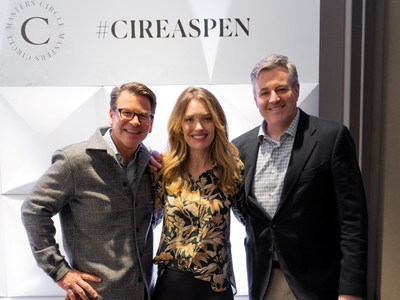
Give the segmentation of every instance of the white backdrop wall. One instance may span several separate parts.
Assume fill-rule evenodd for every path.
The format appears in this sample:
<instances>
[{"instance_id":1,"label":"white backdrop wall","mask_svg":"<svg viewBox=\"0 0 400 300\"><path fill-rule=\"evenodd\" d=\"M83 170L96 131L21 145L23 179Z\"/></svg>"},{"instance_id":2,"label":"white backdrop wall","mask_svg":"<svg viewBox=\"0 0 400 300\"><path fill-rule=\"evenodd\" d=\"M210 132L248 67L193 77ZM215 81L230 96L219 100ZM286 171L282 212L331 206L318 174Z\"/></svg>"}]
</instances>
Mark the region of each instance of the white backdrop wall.
<instances>
[{"instance_id":1,"label":"white backdrop wall","mask_svg":"<svg viewBox=\"0 0 400 300\"><path fill-rule=\"evenodd\" d=\"M158 96L158 104L153 130L146 140L146 144L155 149L162 150L166 147L166 123L173 104L182 90L189 85L205 86L218 97L227 115L231 139L260 124L261 120L253 100L249 77L252 66L262 57L271 53L285 53L297 64L301 83L299 106L311 114L318 115L319 1L313 0L296 1L290 0L223 0L217 1L151 0L146 2L129 0L101 1L87 0L21 1L1 0L0 5L0 240L0 298L11 299L22 297L62 297L65 293L41 271L34 262L20 218L21 203L39 176L49 167L51 155L56 148L87 139L100 126L108 124L109 93L114 86L130 81L138 81L148 84ZM234 263L239 295L247 294L245 256L243 246L244 228L233 218L232 235Z\"/></svg>"}]
</instances>

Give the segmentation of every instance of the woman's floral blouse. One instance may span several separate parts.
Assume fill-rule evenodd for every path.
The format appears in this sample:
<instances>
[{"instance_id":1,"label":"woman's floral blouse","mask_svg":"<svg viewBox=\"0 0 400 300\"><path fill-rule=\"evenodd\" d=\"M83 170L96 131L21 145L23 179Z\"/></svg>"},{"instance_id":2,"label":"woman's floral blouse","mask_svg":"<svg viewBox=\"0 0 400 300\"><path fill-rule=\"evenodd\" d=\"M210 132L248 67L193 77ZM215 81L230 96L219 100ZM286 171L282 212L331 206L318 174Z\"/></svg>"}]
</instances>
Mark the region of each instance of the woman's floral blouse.
<instances>
[{"instance_id":1,"label":"woman's floral blouse","mask_svg":"<svg viewBox=\"0 0 400 300\"><path fill-rule=\"evenodd\" d=\"M230 206L238 204L240 192L236 195L226 196L217 188L218 175L216 166L200 175L197 181L190 179L190 191L182 192L178 195L167 193L162 186L157 185L157 200L159 205L164 205L164 213L162 233L157 254L153 260L159 267L159 274L161 277L165 267L169 265L185 271L191 271L196 278L209 282L214 291L224 291L231 284L235 291L235 286L230 243Z\"/></svg>"}]
</instances>

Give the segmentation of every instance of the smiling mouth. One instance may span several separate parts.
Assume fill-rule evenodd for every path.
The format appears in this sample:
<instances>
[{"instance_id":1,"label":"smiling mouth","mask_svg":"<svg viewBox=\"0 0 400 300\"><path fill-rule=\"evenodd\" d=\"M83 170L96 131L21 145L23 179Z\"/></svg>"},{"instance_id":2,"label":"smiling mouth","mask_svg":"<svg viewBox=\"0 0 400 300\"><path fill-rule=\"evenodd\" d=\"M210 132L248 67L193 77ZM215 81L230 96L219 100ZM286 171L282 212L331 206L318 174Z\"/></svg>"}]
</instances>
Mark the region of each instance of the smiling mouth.
<instances>
[{"instance_id":1,"label":"smiling mouth","mask_svg":"<svg viewBox=\"0 0 400 300\"><path fill-rule=\"evenodd\" d=\"M124 131L130 134L139 134L142 132L138 131L132 131L128 129L124 129Z\"/></svg>"},{"instance_id":2,"label":"smiling mouth","mask_svg":"<svg viewBox=\"0 0 400 300\"><path fill-rule=\"evenodd\" d=\"M281 109L285 106L283 105L279 106L273 107L268 108L268 110L272 111L276 111Z\"/></svg>"},{"instance_id":3,"label":"smiling mouth","mask_svg":"<svg viewBox=\"0 0 400 300\"><path fill-rule=\"evenodd\" d=\"M197 139L202 139L206 138L206 135L193 135L192 138Z\"/></svg>"}]
</instances>

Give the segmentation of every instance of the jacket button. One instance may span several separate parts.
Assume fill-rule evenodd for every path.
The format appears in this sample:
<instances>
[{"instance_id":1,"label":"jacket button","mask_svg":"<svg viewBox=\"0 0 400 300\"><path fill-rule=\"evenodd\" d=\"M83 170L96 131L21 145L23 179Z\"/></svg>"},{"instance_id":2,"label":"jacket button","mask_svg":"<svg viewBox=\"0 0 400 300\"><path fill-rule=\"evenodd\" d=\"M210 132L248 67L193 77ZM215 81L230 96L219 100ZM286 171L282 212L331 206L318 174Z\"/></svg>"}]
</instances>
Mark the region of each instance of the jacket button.
<instances>
[{"instance_id":1,"label":"jacket button","mask_svg":"<svg viewBox=\"0 0 400 300\"><path fill-rule=\"evenodd\" d=\"M127 182L123 182L123 186L126 187L127 186Z\"/></svg>"},{"instance_id":2,"label":"jacket button","mask_svg":"<svg viewBox=\"0 0 400 300\"><path fill-rule=\"evenodd\" d=\"M276 224L272 224L271 227L272 229L276 229L277 225Z\"/></svg>"}]
</instances>

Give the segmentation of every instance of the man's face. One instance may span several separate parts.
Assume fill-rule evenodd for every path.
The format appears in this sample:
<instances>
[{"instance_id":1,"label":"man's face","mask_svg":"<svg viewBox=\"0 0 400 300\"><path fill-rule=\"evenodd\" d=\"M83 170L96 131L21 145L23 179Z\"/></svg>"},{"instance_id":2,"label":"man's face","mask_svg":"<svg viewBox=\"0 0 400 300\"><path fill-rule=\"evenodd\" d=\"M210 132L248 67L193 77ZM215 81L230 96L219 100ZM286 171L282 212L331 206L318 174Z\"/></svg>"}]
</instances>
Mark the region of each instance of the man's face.
<instances>
[{"instance_id":1,"label":"man's face","mask_svg":"<svg viewBox=\"0 0 400 300\"><path fill-rule=\"evenodd\" d=\"M266 120L269 129L283 132L288 128L295 116L297 111L297 102L299 95L299 84L292 86L292 84L288 73L283 69L276 69L269 71L264 71L260 72L259 77L256 82L255 94L254 99L262 117Z\"/></svg>"},{"instance_id":2,"label":"man's face","mask_svg":"<svg viewBox=\"0 0 400 300\"><path fill-rule=\"evenodd\" d=\"M152 118L149 122L140 122L137 115L135 115L132 120L122 119L117 109L122 109L144 115L151 115L151 109L150 100L146 97L139 95L132 94L127 91L122 91L116 102L116 110L109 109L109 119L112 130L111 136L118 150L123 157L132 157L140 143L145 139L152 129L153 122Z\"/></svg>"}]
</instances>

